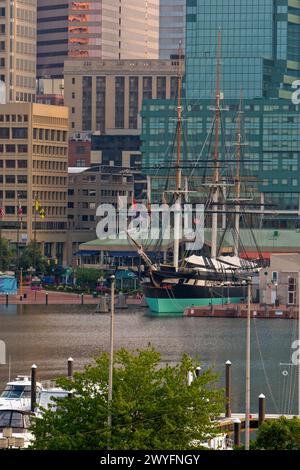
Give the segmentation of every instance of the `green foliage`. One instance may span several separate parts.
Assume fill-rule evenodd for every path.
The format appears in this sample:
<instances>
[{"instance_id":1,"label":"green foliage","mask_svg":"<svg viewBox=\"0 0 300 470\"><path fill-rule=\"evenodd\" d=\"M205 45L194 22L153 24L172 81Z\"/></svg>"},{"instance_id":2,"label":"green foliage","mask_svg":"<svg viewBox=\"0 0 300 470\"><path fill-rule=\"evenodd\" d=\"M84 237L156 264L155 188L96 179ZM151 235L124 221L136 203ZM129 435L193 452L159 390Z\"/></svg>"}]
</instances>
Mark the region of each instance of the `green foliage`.
<instances>
[{"instance_id":1,"label":"green foliage","mask_svg":"<svg viewBox=\"0 0 300 470\"><path fill-rule=\"evenodd\" d=\"M178 365L161 367L161 355L151 348L131 353L124 349L117 352L114 358L112 416L112 431L110 435L107 423L108 417L108 356L105 352L97 358L94 363L86 367L83 373L76 373L72 381L66 378L59 379L57 383L64 388L73 391L73 395L59 401L59 407L56 412L49 410L45 411L42 419L35 419L32 430L35 436L34 449L42 449L89 450L93 449L130 450L170 449L175 450L196 449L201 447L201 443L218 433L212 418L219 415L223 406L223 391L217 389L214 384L216 377L211 370L204 372L188 386L187 375L189 370L194 370L200 364L185 354Z\"/></svg>"},{"instance_id":2,"label":"green foliage","mask_svg":"<svg viewBox=\"0 0 300 470\"><path fill-rule=\"evenodd\" d=\"M76 284L83 288L96 288L98 279L102 276L102 272L92 268L78 268L76 272Z\"/></svg>"},{"instance_id":3,"label":"green foliage","mask_svg":"<svg viewBox=\"0 0 300 470\"><path fill-rule=\"evenodd\" d=\"M4 238L0 238L0 271L5 271L9 270L9 267L11 262L13 258L13 253L11 249L10 250L9 242L8 240Z\"/></svg>"},{"instance_id":4,"label":"green foliage","mask_svg":"<svg viewBox=\"0 0 300 470\"><path fill-rule=\"evenodd\" d=\"M257 438L253 445L253 449L262 450L300 450L300 420L295 417L289 420L282 416L280 419L267 421L262 424L258 431Z\"/></svg>"},{"instance_id":5,"label":"green foliage","mask_svg":"<svg viewBox=\"0 0 300 470\"><path fill-rule=\"evenodd\" d=\"M39 244L34 241L30 241L26 247L22 250L20 258L20 268L21 266L25 272L27 270L31 267L36 267L36 274L44 274L47 269L47 263L45 258L42 254L41 248Z\"/></svg>"}]
</instances>

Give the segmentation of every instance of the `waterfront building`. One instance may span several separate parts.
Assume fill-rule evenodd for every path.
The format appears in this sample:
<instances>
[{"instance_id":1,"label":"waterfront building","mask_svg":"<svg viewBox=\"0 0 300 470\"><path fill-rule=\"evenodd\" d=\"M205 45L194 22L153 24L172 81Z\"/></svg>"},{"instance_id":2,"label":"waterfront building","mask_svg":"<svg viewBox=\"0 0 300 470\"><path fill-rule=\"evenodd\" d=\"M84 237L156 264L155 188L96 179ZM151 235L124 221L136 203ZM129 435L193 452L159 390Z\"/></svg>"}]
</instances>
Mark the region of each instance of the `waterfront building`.
<instances>
[{"instance_id":1,"label":"waterfront building","mask_svg":"<svg viewBox=\"0 0 300 470\"><path fill-rule=\"evenodd\" d=\"M65 103L70 109L70 135L76 138L80 138L80 133L90 134L97 132L104 134L113 134L136 135L140 134L141 126L140 111L144 99L169 99L175 98L177 91L177 61L163 60L145 60L141 59L131 60L78 60L68 59L65 63L64 75L65 89Z\"/></svg>"},{"instance_id":2,"label":"waterfront building","mask_svg":"<svg viewBox=\"0 0 300 470\"><path fill-rule=\"evenodd\" d=\"M0 198L1 213L0 226L2 235L13 244L23 246L31 240L36 239L42 246L42 252L49 258L56 258L61 265L66 259L67 201L68 135L68 108L61 106L53 106L31 103L11 103L0 106L0 181L1 185ZM40 204L37 212L35 205L35 200Z\"/></svg>"},{"instance_id":3,"label":"waterfront building","mask_svg":"<svg viewBox=\"0 0 300 470\"><path fill-rule=\"evenodd\" d=\"M169 59L178 56L178 48L180 43L183 50L184 50L185 38L185 27L186 17L185 12L186 4L186 0L160 0L160 11L159 34L159 55L160 59Z\"/></svg>"},{"instance_id":4,"label":"waterfront building","mask_svg":"<svg viewBox=\"0 0 300 470\"><path fill-rule=\"evenodd\" d=\"M79 245L85 242L93 240L95 237L98 220L96 216L97 207L101 204L112 204L117 208L119 197L127 197L131 202L134 192L134 179L129 169L118 166L112 166L95 164L90 167L85 168L75 167L70 167L68 181L68 226L69 230L68 237L68 260L71 264L74 255L78 250Z\"/></svg>"},{"instance_id":5,"label":"waterfront building","mask_svg":"<svg viewBox=\"0 0 300 470\"><path fill-rule=\"evenodd\" d=\"M261 270L259 282L260 290L260 302L264 304L280 306L278 305L294 306L298 304L299 294L298 281L298 277L300 261L300 252L292 252L293 248L291 245L290 249L290 253L273 253L270 257L270 264L268 267Z\"/></svg>"},{"instance_id":6,"label":"waterfront building","mask_svg":"<svg viewBox=\"0 0 300 470\"><path fill-rule=\"evenodd\" d=\"M37 47L37 77L42 78L63 78L64 60L69 57L87 60L94 58L107 60L142 59L157 59L159 55L159 0L106 0L76 1L56 0L52 3L47 0L38 0L37 32L38 36Z\"/></svg>"},{"instance_id":7,"label":"waterfront building","mask_svg":"<svg viewBox=\"0 0 300 470\"><path fill-rule=\"evenodd\" d=\"M142 174L141 169L142 165L140 147L140 137L136 135L98 135L96 134L92 136L91 145L91 161L95 164L124 167L130 169L134 179L134 189L133 196L135 201L145 202L147 198L147 180Z\"/></svg>"},{"instance_id":8,"label":"waterfront building","mask_svg":"<svg viewBox=\"0 0 300 470\"><path fill-rule=\"evenodd\" d=\"M36 90L36 8L37 0L1 0L0 5L0 103L19 102L34 102Z\"/></svg>"},{"instance_id":9,"label":"waterfront building","mask_svg":"<svg viewBox=\"0 0 300 470\"><path fill-rule=\"evenodd\" d=\"M69 167L89 167L91 163L91 140L83 140L79 138L75 139L69 141Z\"/></svg>"}]
</instances>

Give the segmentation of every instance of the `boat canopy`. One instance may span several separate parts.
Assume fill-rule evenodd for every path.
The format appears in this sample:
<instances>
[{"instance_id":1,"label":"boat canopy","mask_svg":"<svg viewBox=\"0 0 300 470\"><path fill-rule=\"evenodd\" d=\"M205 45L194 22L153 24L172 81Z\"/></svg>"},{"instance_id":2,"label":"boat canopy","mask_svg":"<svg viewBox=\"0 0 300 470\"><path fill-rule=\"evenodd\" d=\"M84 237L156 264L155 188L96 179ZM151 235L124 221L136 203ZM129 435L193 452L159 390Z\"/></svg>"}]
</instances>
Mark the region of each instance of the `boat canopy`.
<instances>
[{"instance_id":1,"label":"boat canopy","mask_svg":"<svg viewBox=\"0 0 300 470\"><path fill-rule=\"evenodd\" d=\"M243 259L237 256L219 256L218 258L221 262L229 265L236 268L249 269L256 269L258 268L257 264L253 262L246 259Z\"/></svg>"},{"instance_id":2,"label":"boat canopy","mask_svg":"<svg viewBox=\"0 0 300 470\"><path fill-rule=\"evenodd\" d=\"M193 255L185 259L186 262L197 267L198 270L198 268L206 270L227 271L231 273L232 269L237 269L216 259L209 258L202 256Z\"/></svg>"},{"instance_id":3,"label":"boat canopy","mask_svg":"<svg viewBox=\"0 0 300 470\"><path fill-rule=\"evenodd\" d=\"M193 255L185 259L186 262L196 267L201 270L215 270L221 272L230 272L239 270L250 270L252 271L258 269L257 265L250 261L242 259L236 256L221 256L216 259L209 258L202 256Z\"/></svg>"}]
</instances>

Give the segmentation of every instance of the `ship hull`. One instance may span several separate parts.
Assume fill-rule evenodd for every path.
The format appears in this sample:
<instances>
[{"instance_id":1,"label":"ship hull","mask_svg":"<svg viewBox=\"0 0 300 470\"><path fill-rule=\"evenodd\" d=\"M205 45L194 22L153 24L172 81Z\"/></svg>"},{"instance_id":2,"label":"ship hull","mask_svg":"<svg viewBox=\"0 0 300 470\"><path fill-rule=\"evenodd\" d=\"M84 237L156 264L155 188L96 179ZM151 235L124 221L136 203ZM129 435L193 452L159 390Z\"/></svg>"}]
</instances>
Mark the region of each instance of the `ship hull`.
<instances>
[{"instance_id":1,"label":"ship hull","mask_svg":"<svg viewBox=\"0 0 300 470\"><path fill-rule=\"evenodd\" d=\"M167 285L160 287L154 287L150 282L143 285L144 294L149 308L153 314L160 315L183 315L185 308L192 307L203 307L213 305L221 305L227 303L239 303L245 301L245 288L239 285L237 286L224 287L218 286L211 288L207 286L200 286L181 284Z\"/></svg>"}]
</instances>

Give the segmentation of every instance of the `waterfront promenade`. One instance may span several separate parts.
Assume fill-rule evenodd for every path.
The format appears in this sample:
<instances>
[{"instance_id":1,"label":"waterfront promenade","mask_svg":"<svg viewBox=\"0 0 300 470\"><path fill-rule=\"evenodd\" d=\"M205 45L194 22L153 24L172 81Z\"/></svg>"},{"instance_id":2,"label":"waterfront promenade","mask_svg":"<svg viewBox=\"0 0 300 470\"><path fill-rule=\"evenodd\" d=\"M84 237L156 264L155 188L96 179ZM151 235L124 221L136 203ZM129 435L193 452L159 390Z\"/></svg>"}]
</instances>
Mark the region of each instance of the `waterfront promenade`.
<instances>
[{"instance_id":1,"label":"waterfront promenade","mask_svg":"<svg viewBox=\"0 0 300 470\"><path fill-rule=\"evenodd\" d=\"M22 297L19 292L18 295L12 295L8 297L8 305L28 304L33 305L33 304L40 305L52 304L53 305L66 304L75 305L88 304L86 305L92 304L97 305L99 302L99 297L94 297L91 295L86 294L82 295L77 293L71 293L52 291L48 291L42 290L38 291L34 291L30 289L24 289ZM133 297L128 299L128 304L133 305L140 305L141 301L140 299ZM0 295L0 305L5 305L7 301L6 295Z\"/></svg>"}]
</instances>

